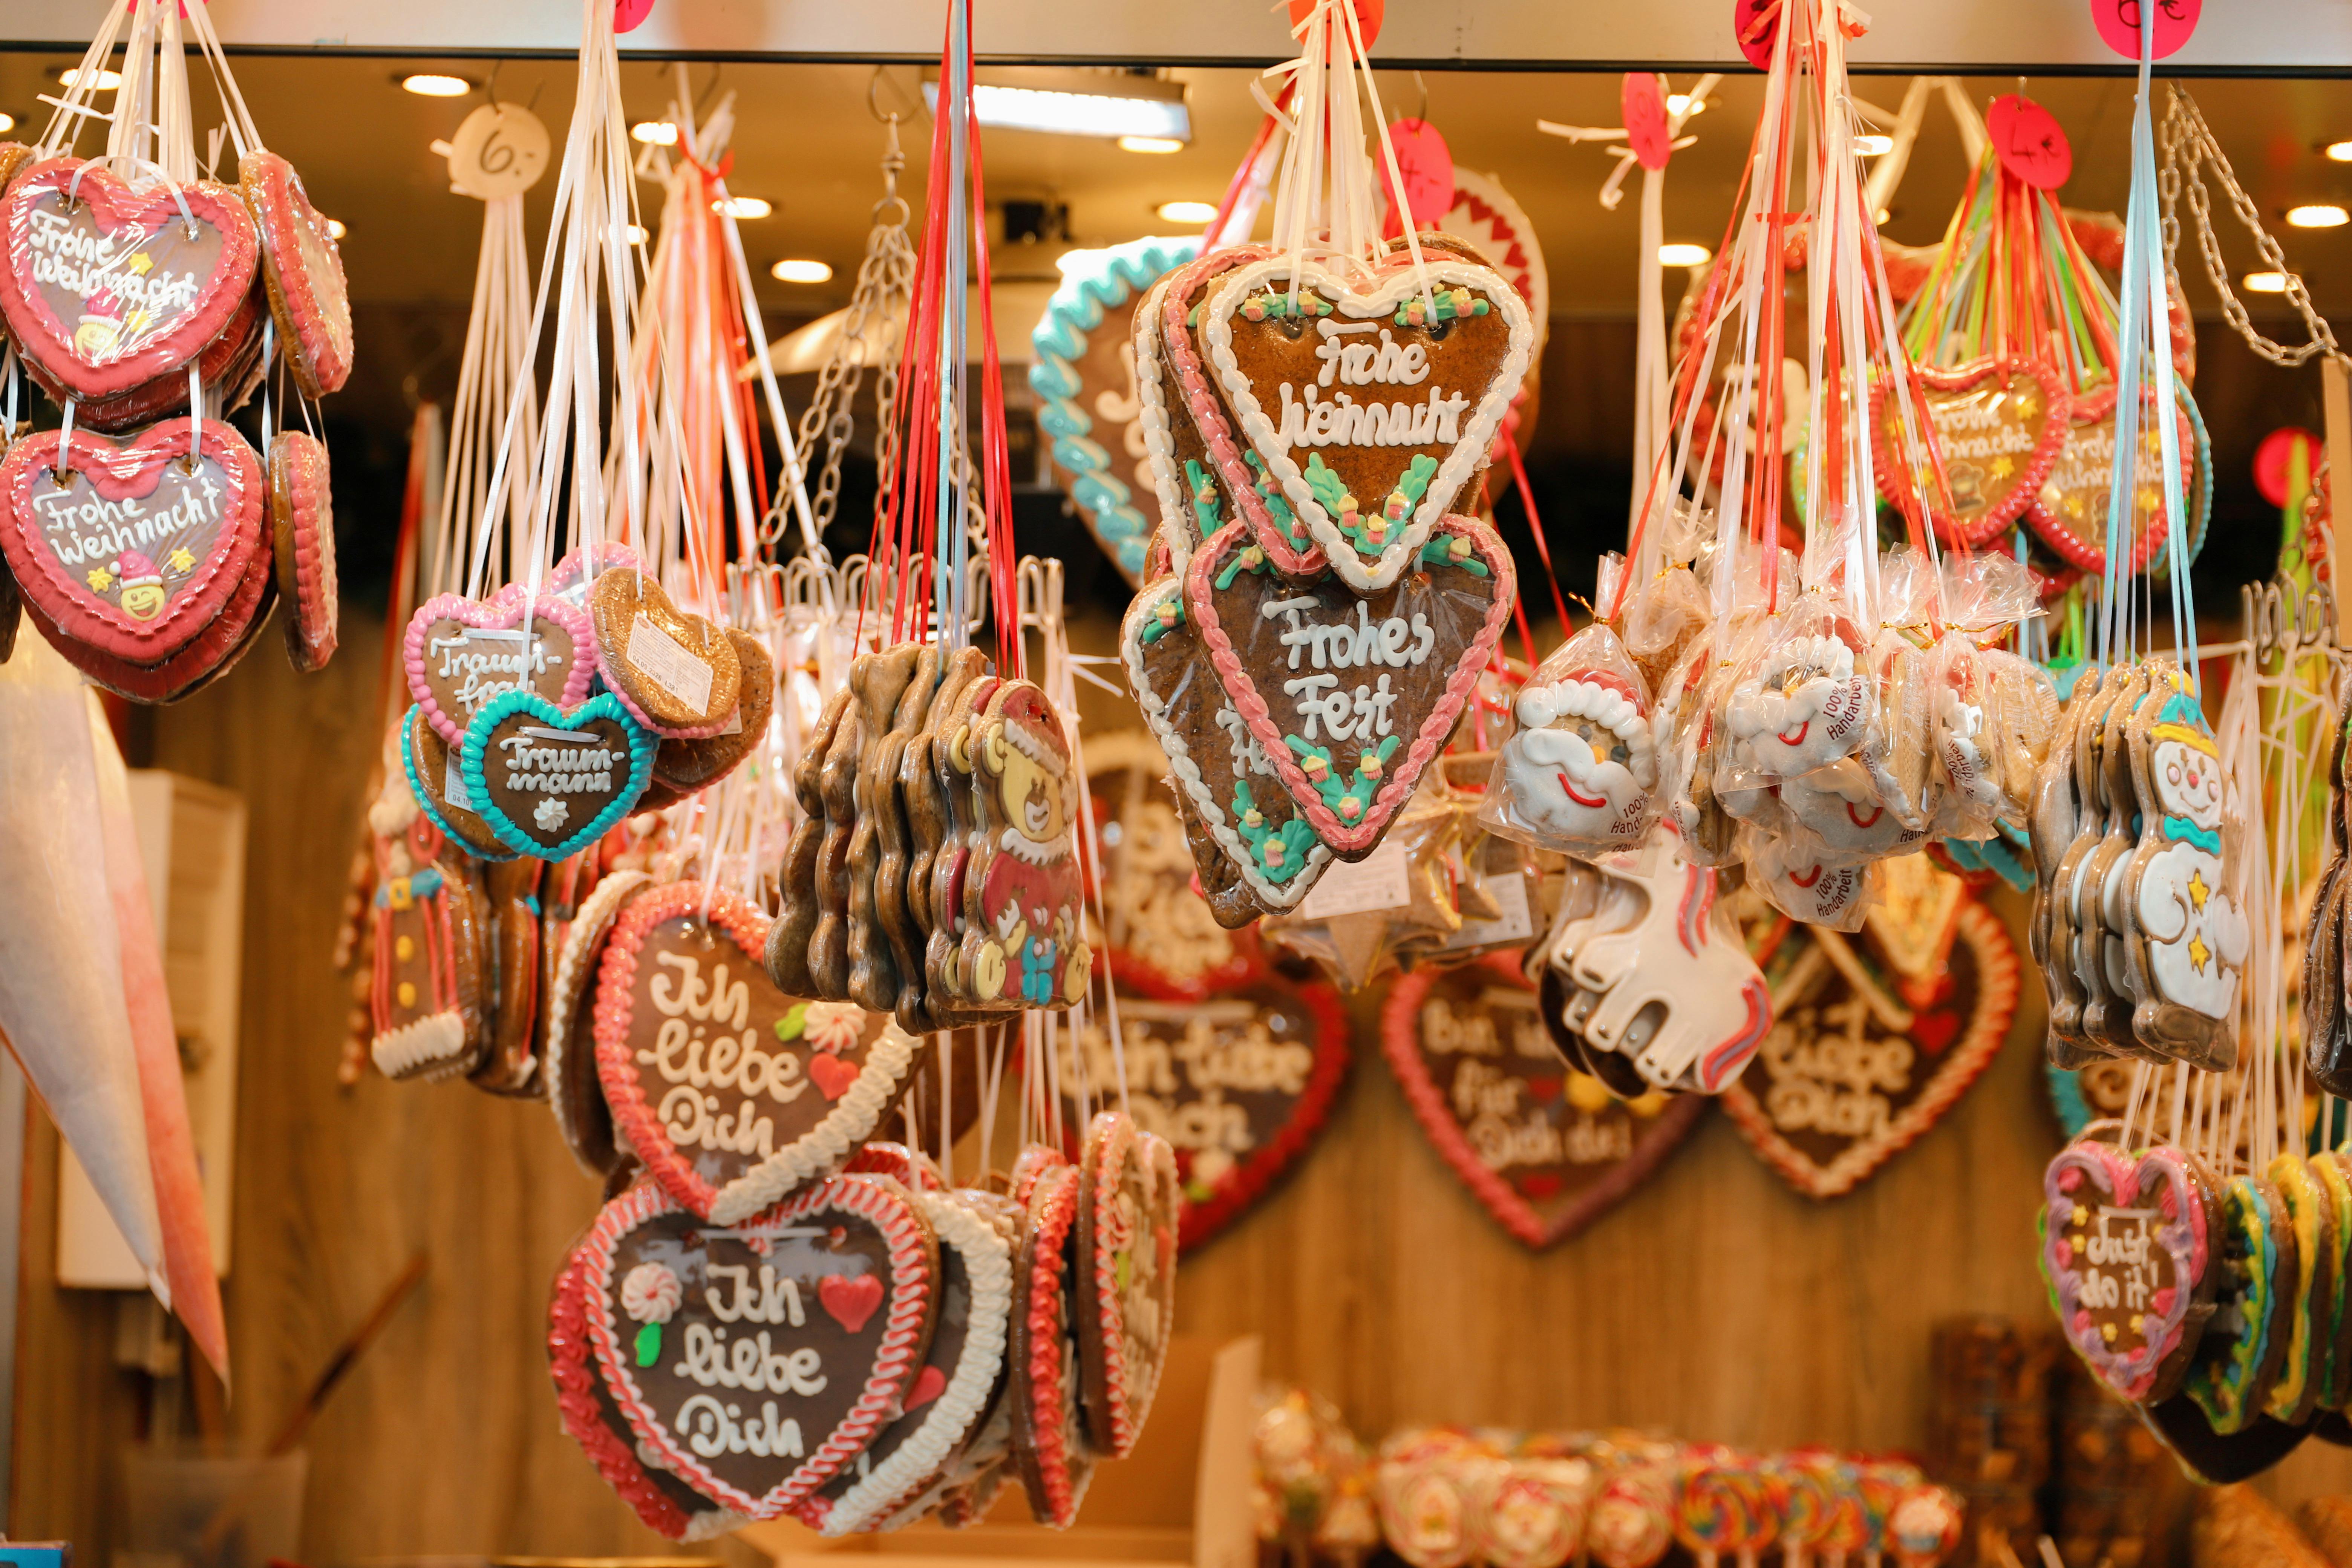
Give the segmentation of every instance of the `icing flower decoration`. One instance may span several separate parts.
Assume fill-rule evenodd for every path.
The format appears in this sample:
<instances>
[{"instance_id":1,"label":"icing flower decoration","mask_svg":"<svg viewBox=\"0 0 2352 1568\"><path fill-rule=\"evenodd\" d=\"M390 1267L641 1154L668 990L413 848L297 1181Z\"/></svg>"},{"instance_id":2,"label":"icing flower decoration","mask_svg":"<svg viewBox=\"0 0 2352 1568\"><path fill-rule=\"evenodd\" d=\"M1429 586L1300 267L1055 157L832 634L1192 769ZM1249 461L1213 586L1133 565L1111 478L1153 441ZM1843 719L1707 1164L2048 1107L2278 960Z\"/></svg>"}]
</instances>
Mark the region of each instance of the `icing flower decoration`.
<instances>
[{"instance_id":1,"label":"icing flower decoration","mask_svg":"<svg viewBox=\"0 0 2352 1568\"><path fill-rule=\"evenodd\" d=\"M864 1010L854 1003L817 1001L808 1005L804 1019L805 1037L819 1050L835 1053L856 1045L864 1033L866 1016Z\"/></svg>"},{"instance_id":2,"label":"icing flower decoration","mask_svg":"<svg viewBox=\"0 0 2352 1568\"><path fill-rule=\"evenodd\" d=\"M667 1324L682 1302L683 1288L677 1275L665 1264L646 1261L633 1268L622 1281L621 1300L624 1310L633 1321L654 1325Z\"/></svg>"}]
</instances>

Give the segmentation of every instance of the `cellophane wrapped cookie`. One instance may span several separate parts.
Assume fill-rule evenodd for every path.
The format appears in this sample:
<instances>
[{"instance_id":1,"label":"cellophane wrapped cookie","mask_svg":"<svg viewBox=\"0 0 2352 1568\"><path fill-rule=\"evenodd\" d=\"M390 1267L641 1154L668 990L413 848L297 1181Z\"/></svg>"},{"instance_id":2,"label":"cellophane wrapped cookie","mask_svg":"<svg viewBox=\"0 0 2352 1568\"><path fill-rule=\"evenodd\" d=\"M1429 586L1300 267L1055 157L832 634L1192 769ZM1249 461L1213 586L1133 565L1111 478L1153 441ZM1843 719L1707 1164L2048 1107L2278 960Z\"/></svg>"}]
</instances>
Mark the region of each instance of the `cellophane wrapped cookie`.
<instances>
[{"instance_id":1,"label":"cellophane wrapped cookie","mask_svg":"<svg viewBox=\"0 0 2352 1568\"><path fill-rule=\"evenodd\" d=\"M1648 684L1612 628L1599 622L1582 628L1546 659L1512 701L1517 731L1501 745L1479 814L1480 825L1520 842L1590 858L1637 847L1654 818L1658 769Z\"/></svg>"},{"instance_id":2,"label":"cellophane wrapped cookie","mask_svg":"<svg viewBox=\"0 0 2352 1568\"><path fill-rule=\"evenodd\" d=\"M1740 754L1733 766L1765 782L1801 776L1861 751L1878 720L1878 703L1867 663L1868 641L1849 614L1824 593L1808 591L1772 620L1764 647L1729 695L1725 712Z\"/></svg>"},{"instance_id":3,"label":"cellophane wrapped cookie","mask_svg":"<svg viewBox=\"0 0 2352 1568\"><path fill-rule=\"evenodd\" d=\"M1696 577L1687 566L1675 565L1634 586L1628 595L1619 624L1623 646L1654 692L1659 689L1667 672L1680 661L1693 641L1706 631L1713 613Z\"/></svg>"}]
</instances>

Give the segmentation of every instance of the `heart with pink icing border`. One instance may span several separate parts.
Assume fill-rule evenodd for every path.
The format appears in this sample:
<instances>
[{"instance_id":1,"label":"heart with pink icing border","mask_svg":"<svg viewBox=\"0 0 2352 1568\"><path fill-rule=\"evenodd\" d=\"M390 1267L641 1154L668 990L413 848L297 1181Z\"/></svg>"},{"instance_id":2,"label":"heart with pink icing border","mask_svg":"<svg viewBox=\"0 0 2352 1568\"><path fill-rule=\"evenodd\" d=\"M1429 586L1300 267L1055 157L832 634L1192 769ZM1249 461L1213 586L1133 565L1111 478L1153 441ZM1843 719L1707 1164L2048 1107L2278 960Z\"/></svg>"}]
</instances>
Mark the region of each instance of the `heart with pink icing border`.
<instances>
[{"instance_id":1,"label":"heart with pink icing border","mask_svg":"<svg viewBox=\"0 0 2352 1568\"><path fill-rule=\"evenodd\" d=\"M435 731L454 747L460 744L474 714L504 691L527 689L565 710L584 701L596 670L592 625L584 608L556 596L547 584L532 598L523 584L508 584L484 602L456 595L441 595L421 605L410 620L403 645L409 689ZM525 638L526 614L531 620L530 636Z\"/></svg>"},{"instance_id":2,"label":"heart with pink icing border","mask_svg":"<svg viewBox=\"0 0 2352 1568\"><path fill-rule=\"evenodd\" d=\"M1946 546L1983 547L2029 509L2066 443L2071 403L2054 370L2036 358L2012 356L1948 368L1917 366L1926 426L1919 434L1936 443L1948 482L1948 494L1928 497L1932 527ZM1909 472L1912 465L1898 457L1906 448L1899 412L1890 396L1891 383L1882 378L1872 388L1871 435L1883 491L1916 523L1920 496L1913 486L1888 480Z\"/></svg>"},{"instance_id":3,"label":"heart with pink icing border","mask_svg":"<svg viewBox=\"0 0 2352 1568\"><path fill-rule=\"evenodd\" d=\"M2166 1145L2132 1155L2105 1142L2077 1141L2053 1157L2045 1173L2040 1263L2063 1331L2095 1377L2125 1399L2152 1405L2179 1387L2211 1311L2220 1271L2213 1268L2207 1185L2184 1151Z\"/></svg>"},{"instance_id":4,"label":"heart with pink icing border","mask_svg":"<svg viewBox=\"0 0 2352 1568\"><path fill-rule=\"evenodd\" d=\"M1449 516L1440 521L1413 560L1386 588L1360 595L1329 571L1304 583L1278 575L1246 521L1230 524L1195 552L1185 577L1184 605L1223 688L1276 776L1321 840L1343 860L1368 857L1451 733L1509 617L1516 586L1512 559L1490 530L1475 520Z\"/></svg>"},{"instance_id":5,"label":"heart with pink icing border","mask_svg":"<svg viewBox=\"0 0 2352 1568\"><path fill-rule=\"evenodd\" d=\"M274 438L269 456L269 489L274 556L279 594L289 605L286 637L289 656L295 668L307 673L324 668L338 646L339 599L328 454L324 444L304 431L284 430Z\"/></svg>"},{"instance_id":6,"label":"heart with pink icing border","mask_svg":"<svg viewBox=\"0 0 2352 1568\"><path fill-rule=\"evenodd\" d=\"M304 392L313 398L340 390L348 379L352 361L352 330L348 289L337 244L328 222L310 201L299 176L284 158L257 148L239 157L239 186L256 222L269 305L287 345L289 363Z\"/></svg>"},{"instance_id":7,"label":"heart with pink icing border","mask_svg":"<svg viewBox=\"0 0 2352 1568\"><path fill-rule=\"evenodd\" d=\"M257 271L259 247L253 221L236 191L213 181L132 187L95 162L54 157L25 170L0 198L0 232L5 235L5 257L0 257L0 317L26 356L79 399L110 398L183 368L219 337L247 300Z\"/></svg>"},{"instance_id":8,"label":"heart with pink icing border","mask_svg":"<svg viewBox=\"0 0 2352 1568\"><path fill-rule=\"evenodd\" d=\"M59 431L42 431L17 440L0 462L1 548L29 605L47 625L107 658L142 667L161 666L199 637L236 596L257 556L263 553L264 481L260 461L235 427L215 420L197 426L193 458L190 425L172 420L124 443L80 429L63 446Z\"/></svg>"}]
</instances>

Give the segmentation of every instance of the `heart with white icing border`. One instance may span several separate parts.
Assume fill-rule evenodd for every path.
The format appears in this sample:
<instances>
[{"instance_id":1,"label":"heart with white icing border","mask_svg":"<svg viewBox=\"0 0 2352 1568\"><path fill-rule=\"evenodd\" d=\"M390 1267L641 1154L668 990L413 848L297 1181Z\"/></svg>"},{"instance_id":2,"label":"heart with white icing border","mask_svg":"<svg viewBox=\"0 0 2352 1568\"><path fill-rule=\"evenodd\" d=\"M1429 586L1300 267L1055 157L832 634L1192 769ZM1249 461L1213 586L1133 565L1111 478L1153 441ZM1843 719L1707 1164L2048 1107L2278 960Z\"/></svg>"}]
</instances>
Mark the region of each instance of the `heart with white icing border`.
<instances>
[{"instance_id":1,"label":"heart with white icing border","mask_svg":"<svg viewBox=\"0 0 2352 1568\"><path fill-rule=\"evenodd\" d=\"M305 431L281 430L272 440L268 464L270 516L278 593L290 608L285 634L289 659L297 669L309 673L324 668L338 647L339 599L328 455L325 445Z\"/></svg>"},{"instance_id":2,"label":"heart with white icing border","mask_svg":"<svg viewBox=\"0 0 2352 1568\"><path fill-rule=\"evenodd\" d=\"M1335 856L1355 861L1370 854L1451 733L1509 617L1516 586L1511 557L1489 529L1472 519L1448 517L1417 551L1415 570L1399 573L1387 587L1367 596L1352 590L1335 571L1302 584L1268 571L1268 555L1244 523L1231 524L1196 552L1185 574L1184 607L1222 685L1284 787Z\"/></svg>"},{"instance_id":3,"label":"heart with white icing border","mask_svg":"<svg viewBox=\"0 0 2352 1568\"><path fill-rule=\"evenodd\" d=\"M2070 402L2054 370L2036 358L2013 356L1952 367L1916 366L1927 428L1919 432L1941 455L1951 508L1936 507L1932 473L1917 488L1895 479L1910 472L1900 411L1884 377L1873 383L1871 402L1871 434L1883 494L1916 523L1924 489L1935 533L1948 547L1979 548L2005 530L2030 507L2066 443Z\"/></svg>"},{"instance_id":4,"label":"heart with white icing border","mask_svg":"<svg viewBox=\"0 0 2352 1568\"><path fill-rule=\"evenodd\" d=\"M455 594L436 595L415 611L404 636L404 663L410 692L434 730L452 747L462 743L467 727L482 708L506 691L527 689L560 707L570 708L585 700L596 673L592 624L584 609L556 595L551 581L533 598L523 584L509 584L483 602Z\"/></svg>"},{"instance_id":5,"label":"heart with white icing border","mask_svg":"<svg viewBox=\"0 0 2352 1568\"><path fill-rule=\"evenodd\" d=\"M1414 566L1423 546L1479 466L1524 377L1535 340L1525 300L1499 273L1455 257L1433 253L1418 269L1408 260L1394 262L1354 284L1318 262L1271 257L1237 268L1210 294L1201 310L1200 335L1208 358L1232 403L1238 429L1265 462L1312 540L1348 585L1361 593L1384 589ZM1278 531L1259 534L1278 570L1296 572Z\"/></svg>"},{"instance_id":6,"label":"heart with white icing border","mask_svg":"<svg viewBox=\"0 0 2352 1568\"><path fill-rule=\"evenodd\" d=\"M738 1513L771 1519L793 1509L863 1449L900 1405L922 1365L938 1298L939 1264L932 1229L908 1193L883 1177L832 1178L803 1192L759 1226L719 1230L674 1205L656 1184L639 1185L606 1205L579 1247L588 1336L603 1375L632 1431L693 1489Z\"/></svg>"},{"instance_id":7,"label":"heart with white icing border","mask_svg":"<svg viewBox=\"0 0 2352 1568\"><path fill-rule=\"evenodd\" d=\"M337 243L329 224L310 201L299 176L284 158L257 147L242 154L238 162L239 187L256 223L269 306L287 347L289 363L304 393L313 399L342 389L352 363L352 329L348 289Z\"/></svg>"},{"instance_id":8,"label":"heart with white icing border","mask_svg":"<svg viewBox=\"0 0 2352 1568\"><path fill-rule=\"evenodd\" d=\"M677 610L658 581L635 569L606 569L592 579L587 596L598 667L606 685L643 724L667 738L704 739L724 731L737 706L742 672L739 653L719 627L703 616Z\"/></svg>"},{"instance_id":9,"label":"heart with white icing border","mask_svg":"<svg viewBox=\"0 0 2352 1568\"><path fill-rule=\"evenodd\" d=\"M601 693L572 708L562 708L530 690L509 690L479 709L467 729L459 755L468 800L501 843L517 853L544 860L562 860L593 844L635 805L651 776L655 742L611 693Z\"/></svg>"},{"instance_id":10,"label":"heart with white icing border","mask_svg":"<svg viewBox=\"0 0 2352 1568\"><path fill-rule=\"evenodd\" d=\"M695 882L677 882L637 897L617 918L598 971L594 1007L597 1066L616 1127L654 1176L688 1209L722 1225L740 1222L842 1167L882 1123L921 1064L925 1046L886 1017L845 1003L808 1002L788 996L772 984L762 963L771 921L743 898Z\"/></svg>"},{"instance_id":11,"label":"heart with white icing border","mask_svg":"<svg viewBox=\"0 0 2352 1568\"><path fill-rule=\"evenodd\" d=\"M124 443L78 429L61 456L60 431L40 431L15 442L0 465L0 485L7 508L0 546L29 605L67 637L126 665L161 666L201 636L241 594L249 569L263 553L264 482L260 460L233 426L203 421L191 464L191 426L174 420Z\"/></svg>"},{"instance_id":12,"label":"heart with white icing border","mask_svg":"<svg viewBox=\"0 0 2352 1568\"><path fill-rule=\"evenodd\" d=\"M0 276L0 316L21 350L78 398L103 400L180 370L219 337L245 301L257 268L258 245L252 219L234 189L208 180L132 188L97 163L53 157L22 172L0 198L0 232L7 237Z\"/></svg>"}]
</instances>

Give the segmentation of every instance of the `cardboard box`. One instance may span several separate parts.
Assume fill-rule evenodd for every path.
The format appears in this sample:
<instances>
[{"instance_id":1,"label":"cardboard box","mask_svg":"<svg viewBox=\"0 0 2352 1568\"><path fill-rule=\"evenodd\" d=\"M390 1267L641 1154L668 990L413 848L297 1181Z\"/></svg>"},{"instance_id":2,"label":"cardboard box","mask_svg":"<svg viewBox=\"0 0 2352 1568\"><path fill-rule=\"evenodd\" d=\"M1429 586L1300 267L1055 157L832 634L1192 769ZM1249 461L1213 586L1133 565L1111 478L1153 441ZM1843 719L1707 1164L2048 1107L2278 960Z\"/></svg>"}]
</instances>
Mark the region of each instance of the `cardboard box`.
<instances>
[{"instance_id":1,"label":"cardboard box","mask_svg":"<svg viewBox=\"0 0 2352 1568\"><path fill-rule=\"evenodd\" d=\"M1059 1568L1163 1563L1168 1568L1255 1568L1255 1550L1251 1508L1251 1438L1261 1343L1254 1337L1233 1339L1174 1335L1161 1384L1136 1452L1127 1460L1104 1462L1097 1470L1076 1527L1060 1532L1032 1522L1018 1480L1007 1488L983 1525L954 1531L928 1520L894 1534L828 1540L789 1520L749 1526L736 1539L767 1555L775 1568L982 1568L988 1564L1049 1563Z\"/></svg>"}]
</instances>

